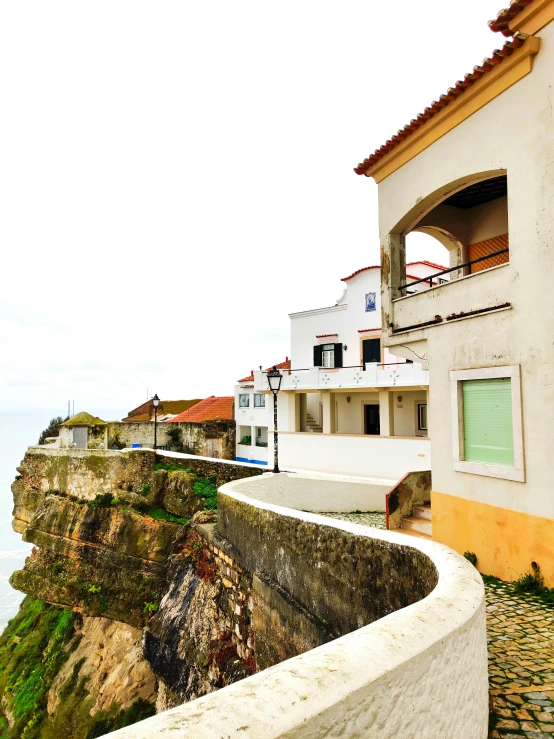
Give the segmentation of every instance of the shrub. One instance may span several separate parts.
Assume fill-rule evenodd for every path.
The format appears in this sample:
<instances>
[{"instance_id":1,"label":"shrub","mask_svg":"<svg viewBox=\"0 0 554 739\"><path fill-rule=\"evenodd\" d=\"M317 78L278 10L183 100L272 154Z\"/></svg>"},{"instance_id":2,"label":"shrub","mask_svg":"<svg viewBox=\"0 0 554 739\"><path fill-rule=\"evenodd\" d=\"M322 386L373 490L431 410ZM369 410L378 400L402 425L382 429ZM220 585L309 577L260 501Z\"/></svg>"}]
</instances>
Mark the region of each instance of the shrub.
<instances>
[{"instance_id":1,"label":"shrub","mask_svg":"<svg viewBox=\"0 0 554 739\"><path fill-rule=\"evenodd\" d=\"M477 557L475 553L469 551L465 551L463 556L473 565L476 566L477 562Z\"/></svg>"},{"instance_id":2,"label":"shrub","mask_svg":"<svg viewBox=\"0 0 554 739\"><path fill-rule=\"evenodd\" d=\"M114 498L111 493L97 494L93 501L88 502L89 507L96 508L109 508L114 502Z\"/></svg>"},{"instance_id":3,"label":"shrub","mask_svg":"<svg viewBox=\"0 0 554 739\"><path fill-rule=\"evenodd\" d=\"M39 437L38 444L41 445L45 443L46 438L59 436L59 432L61 424L68 420L69 416L64 419L60 416L51 419L48 425L41 433Z\"/></svg>"},{"instance_id":4,"label":"shrub","mask_svg":"<svg viewBox=\"0 0 554 739\"><path fill-rule=\"evenodd\" d=\"M193 485L193 493L197 496L205 499L204 505L207 510L217 510L217 489L215 483L215 477L203 478L196 481Z\"/></svg>"}]
</instances>

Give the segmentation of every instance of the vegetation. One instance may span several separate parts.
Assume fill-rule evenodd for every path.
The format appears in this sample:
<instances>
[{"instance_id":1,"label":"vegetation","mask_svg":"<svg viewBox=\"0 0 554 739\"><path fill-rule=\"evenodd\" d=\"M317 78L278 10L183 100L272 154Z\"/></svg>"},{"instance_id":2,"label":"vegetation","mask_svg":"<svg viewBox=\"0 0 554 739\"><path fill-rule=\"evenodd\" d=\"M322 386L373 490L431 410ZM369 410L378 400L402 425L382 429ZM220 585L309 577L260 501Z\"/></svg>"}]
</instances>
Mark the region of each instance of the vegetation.
<instances>
[{"instance_id":1,"label":"vegetation","mask_svg":"<svg viewBox=\"0 0 554 739\"><path fill-rule=\"evenodd\" d=\"M469 551L465 551L463 556L472 564L476 567L477 561L477 557L475 553Z\"/></svg>"},{"instance_id":2,"label":"vegetation","mask_svg":"<svg viewBox=\"0 0 554 739\"><path fill-rule=\"evenodd\" d=\"M167 512L164 508L160 507L155 507L146 510L145 514L156 520L165 521L182 525L186 525L190 519L188 518L178 517L171 514Z\"/></svg>"},{"instance_id":3,"label":"vegetation","mask_svg":"<svg viewBox=\"0 0 554 739\"><path fill-rule=\"evenodd\" d=\"M51 419L48 425L41 433L39 437L38 444L41 445L45 443L46 438L50 437L54 437L58 436L61 424L68 420L69 416L64 419L60 416Z\"/></svg>"},{"instance_id":4,"label":"vegetation","mask_svg":"<svg viewBox=\"0 0 554 739\"><path fill-rule=\"evenodd\" d=\"M0 698L2 707L14 718L11 728L5 716L0 716L0 739L61 739L94 739L107 733L132 724L154 714L154 706L143 699L137 700L124 711L116 702L109 710L99 711L91 718L90 711L94 702L87 690L88 677L80 673L86 658L78 661L60 691L58 708L52 717L47 714L48 693L61 668L78 645L81 638L75 635L75 624L79 616L41 601L26 597L17 616L9 623L0 639ZM153 604L147 603L150 612L154 611Z\"/></svg>"},{"instance_id":5,"label":"vegetation","mask_svg":"<svg viewBox=\"0 0 554 739\"><path fill-rule=\"evenodd\" d=\"M27 739L40 739L42 723L46 717L46 705L48 691L59 670L69 656L67 646L73 638L75 617L73 613L27 597L18 614L9 624L0 638L0 694L2 702L6 702L13 717L13 727L4 730L1 736L10 739L23 736Z\"/></svg>"},{"instance_id":6,"label":"vegetation","mask_svg":"<svg viewBox=\"0 0 554 739\"><path fill-rule=\"evenodd\" d=\"M176 425L168 424L169 427L166 432L171 445L172 446L177 448L177 451L182 451L183 447L182 434L182 430Z\"/></svg>"},{"instance_id":7,"label":"vegetation","mask_svg":"<svg viewBox=\"0 0 554 739\"><path fill-rule=\"evenodd\" d=\"M202 478L197 480L193 485L193 493L197 496L205 499L204 505L207 510L217 510L217 488L215 484L216 479L214 476L209 478Z\"/></svg>"},{"instance_id":8,"label":"vegetation","mask_svg":"<svg viewBox=\"0 0 554 739\"><path fill-rule=\"evenodd\" d=\"M550 607L554 606L554 588L549 588L544 586L544 582L538 565L532 564L530 572L523 575L513 583L503 581L491 575L482 575L485 585L502 586L509 592L520 595L534 596Z\"/></svg>"}]
</instances>

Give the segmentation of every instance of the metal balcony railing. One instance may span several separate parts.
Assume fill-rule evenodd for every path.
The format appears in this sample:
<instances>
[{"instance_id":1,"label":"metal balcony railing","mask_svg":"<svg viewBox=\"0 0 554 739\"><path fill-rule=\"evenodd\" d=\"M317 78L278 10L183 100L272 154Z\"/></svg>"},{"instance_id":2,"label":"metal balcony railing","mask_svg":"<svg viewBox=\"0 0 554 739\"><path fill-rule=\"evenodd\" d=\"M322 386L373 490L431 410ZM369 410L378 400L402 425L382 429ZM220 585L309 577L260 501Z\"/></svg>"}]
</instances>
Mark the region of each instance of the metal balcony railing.
<instances>
[{"instance_id":1,"label":"metal balcony railing","mask_svg":"<svg viewBox=\"0 0 554 739\"><path fill-rule=\"evenodd\" d=\"M428 282L431 287L433 280L441 276L473 265L494 257L509 253L509 248L503 249L464 263L455 266L441 271L415 281L401 285L397 288L400 290L405 290L410 287ZM446 280L444 284L449 284Z\"/></svg>"}]
</instances>

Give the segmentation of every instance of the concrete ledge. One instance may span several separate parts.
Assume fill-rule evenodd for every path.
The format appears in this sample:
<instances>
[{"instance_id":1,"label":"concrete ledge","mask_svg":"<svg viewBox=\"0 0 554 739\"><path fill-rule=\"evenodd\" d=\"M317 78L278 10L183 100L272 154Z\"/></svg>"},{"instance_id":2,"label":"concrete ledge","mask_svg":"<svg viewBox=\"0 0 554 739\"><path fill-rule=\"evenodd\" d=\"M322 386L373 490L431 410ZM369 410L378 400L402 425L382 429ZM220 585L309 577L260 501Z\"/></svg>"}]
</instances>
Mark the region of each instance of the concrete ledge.
<instances>
[{"instance_id":1,"label":"concrete ledge","mask_svg":"<svg viewBox=\"0 0 554 739\"><path fill-rule=\"evenodd\" d=\"M369 737L373 739L412 739L416 737L443 739L486 739L488 716L488 689L484 589L479 573L461 556L440 544L327 518L254 499L250 494L259 477L232 482L220 488L221 503L251 511L253 523L268 513L286 518L290 525L334 528L359 544L368 538L368 546L380 542L384 548L415 549L434 566L438 579L436 587L421 600L324 645L276 665L221 690L109 735L115 739L148 739L152 737L220 739L233 736L255 739L338 737L342 739ZM298 494L297 508L303 507L302 494Z\"/></svg>"}]
</instances>

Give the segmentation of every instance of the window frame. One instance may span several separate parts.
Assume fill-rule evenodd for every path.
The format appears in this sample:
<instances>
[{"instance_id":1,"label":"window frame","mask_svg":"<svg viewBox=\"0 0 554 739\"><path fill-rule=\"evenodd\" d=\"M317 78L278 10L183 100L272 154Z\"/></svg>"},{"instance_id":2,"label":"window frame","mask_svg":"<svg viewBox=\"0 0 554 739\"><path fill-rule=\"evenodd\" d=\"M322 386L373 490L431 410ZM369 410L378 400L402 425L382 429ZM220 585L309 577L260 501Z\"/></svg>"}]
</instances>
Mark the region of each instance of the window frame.
<instances>
[{"instance_id":1,"label":"window frame","mask_svg":"<svg viewBox=\"0 0 554 739\"><path fill-rule=\"evenodd\" d=\"M427 417L427 408L428 404L426 400L425 402L416 401L417 407L417 430L423 432L428 433L428 420L426 417L426 425L427 426L423 427L421 421L421 408L424 406L426 410L425 413Z\"/></svg>"},{"instance_id":2,"label":"window frame","mask_svg":"<svg viewBox=\"0 0 554 739\"><path fill-rule=\"evenodd\" d=\"M266 407L265 400L265 394L261 393L254 393L253 403L253 407L256 408L264 408ZM263 401L259 404L256 403L257 399L261 401Z\"/></svg>"},{"instance_id":3,"label":"window frame","mask_svg":"<svg viewBox=\"0 0 554 739\"><path fill-rule=\"evenodd\" d=\"M249 402L250 398L250 393L239 393L239 409L242 408L249 408L250 406ZM242 404L242 398L246 398L246 404Z\"/></svg>"},{"instance_id":4,"label":"window frame","mask_svg":"<svg viewBox=\"0 0 554 739\"><path fill-rule=\"evenodd\" d=\"M506 366L450 371L453 443L453 458L455 471L521 482L525 482L525 470L523 436L521 381L520 365ZM483 462L469 462L464 459L464 439L462 382L468 380L507 379L511 379L512 422L514 458L514 467L495 465Z\"/></svg>"},{"instance_id":5,"label":"window frame","mask_svg":"<svg viewBox=\"0 0 554 739\"><path fill-rule=\"evenodd\" d=\"M322 347L322 368L327 369L335 369L335 343L331 344L325 344L321 345ZM332 364L328 365L325 364L325 354L332 356Z\"/></svg>"}]
</instances>

